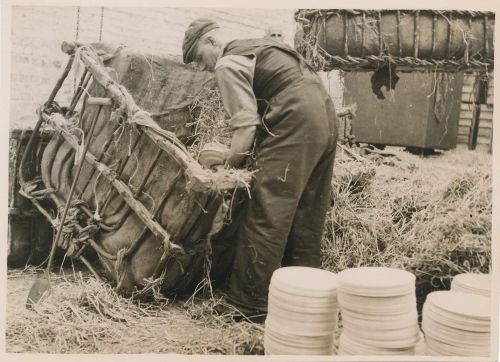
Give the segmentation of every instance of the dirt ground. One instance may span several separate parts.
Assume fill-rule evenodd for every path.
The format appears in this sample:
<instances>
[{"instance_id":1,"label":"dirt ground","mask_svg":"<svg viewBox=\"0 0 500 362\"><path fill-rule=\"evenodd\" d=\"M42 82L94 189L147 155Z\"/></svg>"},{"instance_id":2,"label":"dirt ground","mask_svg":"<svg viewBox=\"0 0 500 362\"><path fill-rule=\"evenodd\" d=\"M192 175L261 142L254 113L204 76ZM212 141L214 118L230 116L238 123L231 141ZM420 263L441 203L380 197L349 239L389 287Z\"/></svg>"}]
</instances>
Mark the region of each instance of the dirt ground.
<instances>
[{"instance_id":1,"label":"dirt ground","mask_svg":"<svg viewBox=\"0 0 500 362\"><path fill-rule=\"evenodd\" d=\"M84 309L84 316L92 316L86 319L76 312L60 320L56 315L51 322L51 306L39 311L29 311L24 308L29 290L36 279L36 274L33 269L23 270L9 270L7 278L6 319L6 352L78 353L170 353L193 354L263 354L263 325L256 325L248 323L229 323L211 315L209 303L202 301L165 301L161 307L154 306L146 312L138 309L123 321L115 321L99 312L95 319L89 309ZM384 157L377 166L377 174L375 182L390 182L394 172L404 172L406 166L413 164L437 183L442 182L465 170L472 170L477 167L491 167L492 156L483 151L468 151L463 148L424 158L407 153L400 148L387 148L385 152L394 153L398 158L396 162L390 157ZM71 282L75 277L73 270L65 269L63 273L69 275L64 281L54 288L56 301L68 304L69 309L81 303L82 297L78 290L78 285ZM22 319L31 320L33 313L39 313L38 319L47 325L47 331L42 333L26 323ZM76 341L70 342L64 336L71 328L72 324L81 332ZM92 279L86 272L77 271L76 276ZM65 318L69 321L67 326L60 325ZM91 288L88 283L94 283L85 281L85 288ZM107 337L99 340L100 332ZM100 328L104 329L98 332L93 330ZM51 336L45 337L44 333Z\"/></svg>"}]
</instances>

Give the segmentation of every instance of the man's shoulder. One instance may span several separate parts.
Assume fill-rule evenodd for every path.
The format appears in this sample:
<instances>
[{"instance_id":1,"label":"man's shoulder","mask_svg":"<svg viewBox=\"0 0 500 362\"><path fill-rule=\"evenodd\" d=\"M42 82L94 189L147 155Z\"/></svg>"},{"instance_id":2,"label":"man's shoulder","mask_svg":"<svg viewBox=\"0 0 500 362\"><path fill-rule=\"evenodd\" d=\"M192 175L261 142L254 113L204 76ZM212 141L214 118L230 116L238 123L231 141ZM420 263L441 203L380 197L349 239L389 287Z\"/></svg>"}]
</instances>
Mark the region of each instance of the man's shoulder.
<instances>
[{"instance_id":1,"label":"man's shoulder","mask_svg":"<svg viewBox=\"0 0 500 362\"><path fill-rule=\"evenodd\" d=\"M245 54L241 55L237 54L231 54L225 55L219 58L215 66L215 69L226 67L233 68L253 68L255 65L255 54Z\"/></svg>"},{"instance_id":2,"label":"man's shoulder","mask_svg":"<svg viewBox=\"0 0 500 362\"><path fill-rule=\"evenodd\" d=\"M257 47L262 46L271 46L276 45L276 41L268 39L262 38L246 38L242 39L236 39L230 42L226 45L226 50L231 50L237 48Z\"/></svg>"}]
</instances>

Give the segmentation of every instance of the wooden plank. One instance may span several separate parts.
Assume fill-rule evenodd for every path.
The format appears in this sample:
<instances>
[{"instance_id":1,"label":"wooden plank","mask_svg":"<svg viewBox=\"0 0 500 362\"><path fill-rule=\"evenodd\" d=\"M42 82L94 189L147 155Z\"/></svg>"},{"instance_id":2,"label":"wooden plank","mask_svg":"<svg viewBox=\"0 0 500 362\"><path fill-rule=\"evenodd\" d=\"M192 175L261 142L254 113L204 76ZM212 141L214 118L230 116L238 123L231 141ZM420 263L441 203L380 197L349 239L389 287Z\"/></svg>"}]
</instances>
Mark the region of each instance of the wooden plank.
<instances>
[{"instance_id":1,"label":"wooden plank","mask_svg":"<svg viewBox=\"0 0 500 362\"><path fill-rule=\"evenodd\" d=\"M480 119L483 120L489 120L489 121L493 120L493 112L481 112L480 115Z\"/></svg>"},{"instance_id":2,"label":"wooden plank","mask_svg":"<svg viewBox=\"0 0 500 362\"><path fill-rule=\"evenodd\" d=\"M464 135L458 135L457 138L457 142L459 143L468 144L469 137Z\"/></svg>"},{"instance_id":3,"label":"wooden plank","mask_svg":"<svg viewBox=\"0 0 500 362\"><path fill-rule=\"evenodd\" d=\"M463 84L466 85L473 85L475 81L476 77L476 75L472 74L465 74L463 80Z\"/></svg>"},{"instance_id":4,"label":"wooden plank","mask_svg":"<svg viewBox=\"0 0 500 362\"><path fill-rule=\"evenodd\" d=\"M482 104L480 106L481 111L484 112L482 111L489 112L493 112L494 107L492 105Z\"/></svg>"},{"instance_id":5,"label":"wooden plank","mask_svg":"<svg viewBox=\"0 0 500 362\"><path fill-rule=\"evenodd\" d=\"M472 110L474 109L474 105L467 103L461 103L460 109L463 110Z\"/></svg>"},{"instance_id":6,"label":"wooden plank","mask_svg":"<svg viewBox=\"0 0 500 362\"><path fill-rule=\"evenodd\" d=\"M471 114L472 115L474 111L474 109L461 109L460 112L460 117L463 118L472 118Z\"/></svg>"},{"instance_id":7,"label":"wooden plank","mask_svg":"<svg viewBox=\"0 0 500 362\"><path fill-rule=\"evenodd\" d=\"M470 110L470 111L463 109L460 111L459 117L461 118L468 119L472 119L472 117L474 113L474 111Z\"/></svg>"},{"instance_id":8,"label":"wooden plank","mask_svg":"<svg viewBox=\"0 0 500 362\"><path fill-rule=\"evenodd\" d=\"M491 127L490 129L486 128L479 128L478 131L478 137L481 136L487 137L489 139L491 135Z\"/></svg>"},{"instance_id":9,"label":"wooden plank","mask_svg":"<svg viewBox=\"0 0 500 362\"><path fill-rule=\"evenodd\" d=\"M490 130L494 127L493 126L491 121L486 121L480 120L479 128L487 129L491 129Z\"/></svg>"},{"instance_id":10,"label":"wooden plank","mask_svg":"<svg viewBox=\"0 0 500 362\"><path fill-rule=\"evenodd\" d=\"M474 112L474 107L462 107L464 108L460 108L460 114L462 114L462 112L466 112L467 115L467 112ZM462 104L464 104L463 102Z\"/></svg>"},{"instance_id":11,"label":"wooden plank","mask_svg":"<svg viewBox=\"0 0 500 362\"><path fill-rule=\"evenodd\" d=\"M493 128L492 131L490 135L489 148L488 150L490 154L492 154L493 146Z\"/></svg>"},{"instance_id":12,"label":"wooden plank","mask_svg":"<svg viewBox=\"0 0 500 362\"><path fill-rule=\"evenodd\" d=\"M462 119L473 119L474 116L474 112L472 111L468 111L462 110L459 117Z\"/></svg>"},{"instance_id":13,"label":"wooden plank","mask_svg":"<svg viewBox=\"0 0 500 362\"><path fill-rule=\"evenodd\" d=\"M457 132L458 135L466 135L468 136L470 132L470 126L465 127L463 126L459 126Z\"/></svg>"},{"instance_id":14,"label":"wooden plank","mask_svg":"<svg viewBox=\"0 0 500 362\"><path fill-rule=\"evenodd\" d=\"M462 102L471 103L474 101L474 85L476 81L477 75L475 74L465 74L463 80L462 93L461 98Z\"/></svg>"},{"instance_id":15,"label":"wooden plank","mask_svg":"<svg viewBox=\"0 0 500 362\"><path fill-rule=\"evenodd\" d=\"M465 126L470 127L471 123L471 119L459 119L458 125L461 126Z\"/></svg>"},{"instance_id":16,"label":"wooden plank","mask_svg":"<svg viewBox=\"0 0 500 362\"><path fill-rule=\"evenodd\" d=\"M461 100L464 103L473 103L474 99L474 97L472 93L462 93Z\"/></svg>"},{"instance_id":17,"label":"wooden plank","mask_svg":"<svg viewBox=\"0 0 500 362\"><path fill-rule=\"evenodd\" d=\"M490 115L492 115L494 111L492 106L486 105L487 104L483 105L481 105L485 107L481 107L481 115L485 114Z\"/></svg>"},{"instance_id":18,"label":"wooden plank","mask_svg":"<svg viewBox=\"0 0 500 362\"><path fill-rule=\"evenodd\" d=\"M489 144L489 141L491 137L491 132L482 132L480 135L478 132L478 138L481 138L487 140Z\"/></svg>"},{"instance_id":19,"label":"wooden plank","mask_svg":"<svg viewBox=\"0 0 500 362\"><path fill-rule=\"evenodd\" d=\"M481 116L480 121L480 127L485 127L492 128L493 120L488 118L482 118Z\"/></svg>"},{"instance_id":20,"label":"wooden plank","mask_svg":"<svg viewBox=\"0 0 500 362\"><path fill-rule=\"evenodd\" d=\"M494 80L493 75L491 75L488 81L488 87L487 98L486 103L489 105L493 105L494 103Z\"/></svg>"},{"instance_id":21,"label":"wooden plank","mask_svg":"<svg viewBox=\"0 0 500 362\"><path fill-rule=\"evenodd\" d=\"M489 137L483 136L478 136L477 140L477 144L481 144L488 145L490 144L490 137L488 136Z\"/></svg>"}]
</instances>

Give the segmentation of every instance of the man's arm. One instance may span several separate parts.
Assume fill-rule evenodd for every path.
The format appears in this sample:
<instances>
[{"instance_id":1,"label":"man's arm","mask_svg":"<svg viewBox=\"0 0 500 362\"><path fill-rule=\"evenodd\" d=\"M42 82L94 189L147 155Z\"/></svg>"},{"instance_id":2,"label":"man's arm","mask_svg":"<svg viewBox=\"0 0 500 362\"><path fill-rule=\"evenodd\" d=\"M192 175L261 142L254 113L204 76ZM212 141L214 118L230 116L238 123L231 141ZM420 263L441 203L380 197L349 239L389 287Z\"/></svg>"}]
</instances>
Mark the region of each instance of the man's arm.
<instances>
[{"instance_id":1,"label":"man's arm","mask_svg":"<svg viewBox=\"0 0 500 362\"><path fill-rule=\"evenodd\" d=\"M257 112L257 102L252 88L255 65L255 57L231 55L220 58L214 70L224 106L231 118L229 122L231 128L234 132L232 137L231 146L226 162L230 167L239 167L251 148L255 139L256 126L260 124L260 118Z\"/></svg>"},{"instance_id":2,"label":"man's arm","mask_svg":"<svg viewBox=\"0 0 500 362\"><path fill-rule=\"evenodd\" d=\"M240 166L250 150L253 144L255 136L256 126L248 126L239 128L233 133L231 142L231 146L226 162L227 166L236 167L236 168Z\"/></svg>"}]
</instances>

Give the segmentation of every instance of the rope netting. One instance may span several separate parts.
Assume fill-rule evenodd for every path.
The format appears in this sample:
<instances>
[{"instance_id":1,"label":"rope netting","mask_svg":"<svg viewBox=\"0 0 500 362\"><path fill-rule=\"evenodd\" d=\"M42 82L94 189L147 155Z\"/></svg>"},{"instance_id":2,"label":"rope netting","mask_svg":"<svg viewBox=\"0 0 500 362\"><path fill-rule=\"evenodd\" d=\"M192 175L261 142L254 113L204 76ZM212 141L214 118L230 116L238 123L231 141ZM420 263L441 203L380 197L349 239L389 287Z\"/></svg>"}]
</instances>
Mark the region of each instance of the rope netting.
<instances>
[{"instance_id":1,"label":"rope netting","mask_svg":"<svg viewBox=\"0 0 500 362\"><path fill-rule=\"evenodd\" d=\"M477 70L483 72L492 71L494 64L493 34L495 13L474 11L400 10L300 9L295 14L295 19L302 29L297 33L295 41L297 50L318 70L371 71L389 63L397 65L400 70L414 71L418 70L425 71L438 69L442 71Z\"/></svg>"}]
</instances>

